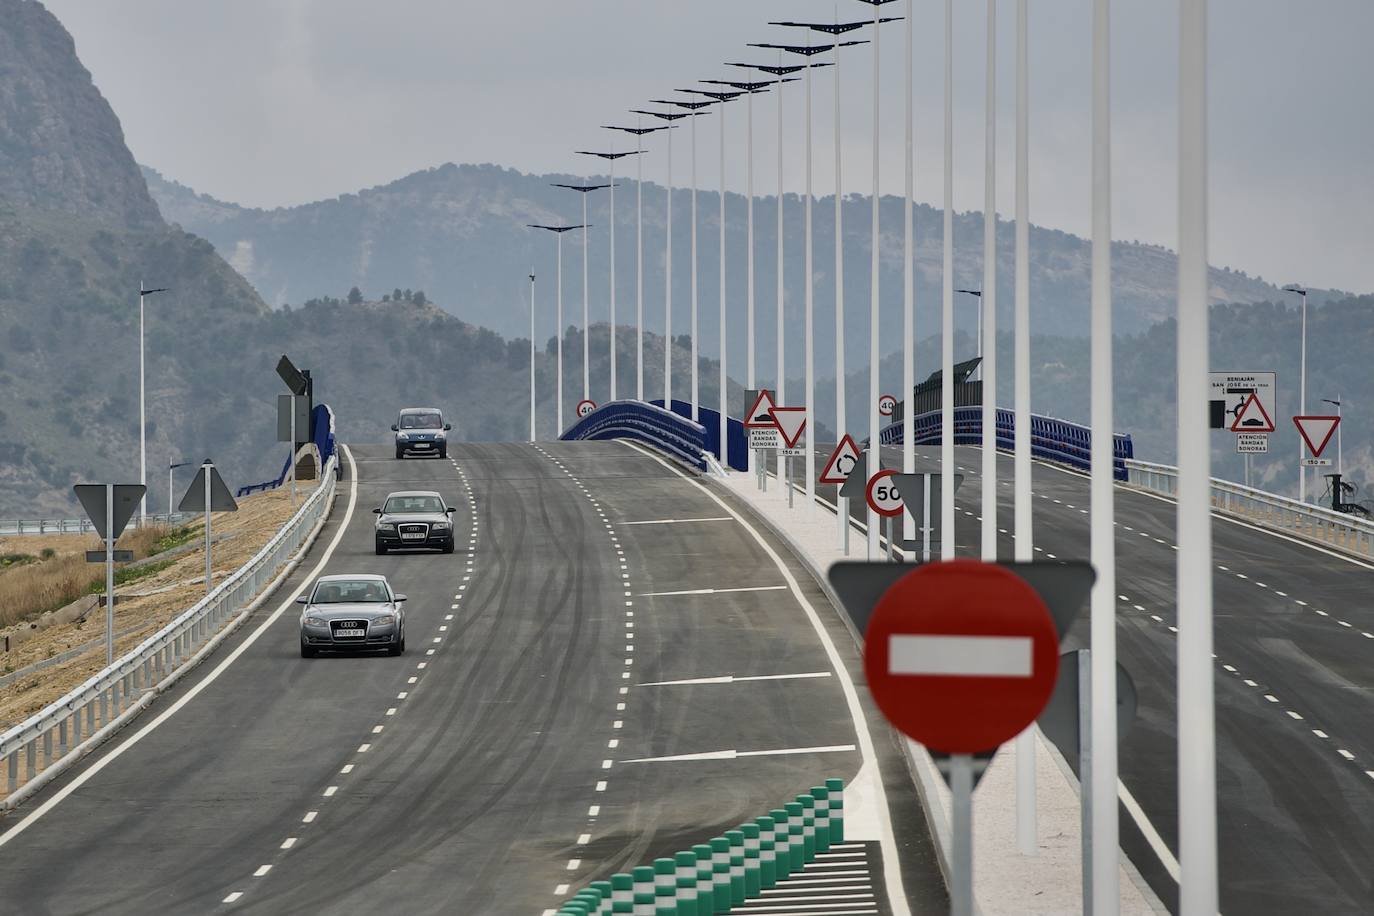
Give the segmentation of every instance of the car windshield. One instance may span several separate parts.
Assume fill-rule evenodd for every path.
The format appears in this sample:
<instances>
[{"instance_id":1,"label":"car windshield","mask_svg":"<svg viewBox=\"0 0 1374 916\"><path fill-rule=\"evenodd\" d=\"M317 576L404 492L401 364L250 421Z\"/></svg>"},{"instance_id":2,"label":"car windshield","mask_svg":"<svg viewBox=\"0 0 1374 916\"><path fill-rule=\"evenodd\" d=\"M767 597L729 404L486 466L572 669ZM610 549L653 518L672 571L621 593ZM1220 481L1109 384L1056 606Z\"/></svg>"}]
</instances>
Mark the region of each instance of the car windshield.
<instances>
[{"instance_id":1,"label":"car windshield","mask_svg":"<svg viewBox=\"0 0 1374 916\"><path fill-rule=\"evenodd\" d=\"M391 496L386 502L383 510L387 513L440 513L444 511L442 500L436 496Z\"/></svg>"},{"instance_id":2,"label":"car windshield","mask_svg":"<svg viewBox=\"0 0 1374 916\"><path fill-rule=\"evenodd\" d=\"M406 429L439 429L442 425L442 419L440 414L435 412L423 413L401 414L399 428Z\"/></svg>"},{"instance_id":3,"label":"car windshield","mask_svg":"<svg viewBox=\"0 0 1374 916\"><path fill-rule=\"evenodd\" d=\"M387 586L381 580L330 580L317 583L311 600L311 604L364 603L383 603L390 600Z\"/></svg>"}]
</instances>

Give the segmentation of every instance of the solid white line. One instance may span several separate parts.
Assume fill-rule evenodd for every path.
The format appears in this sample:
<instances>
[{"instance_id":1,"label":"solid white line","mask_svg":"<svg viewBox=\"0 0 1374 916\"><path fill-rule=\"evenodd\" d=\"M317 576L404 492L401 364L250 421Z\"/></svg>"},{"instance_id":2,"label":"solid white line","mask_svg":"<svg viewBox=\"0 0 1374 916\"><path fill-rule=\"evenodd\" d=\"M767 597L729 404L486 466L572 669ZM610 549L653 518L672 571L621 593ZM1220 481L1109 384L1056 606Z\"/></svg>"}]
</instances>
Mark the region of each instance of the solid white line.
<instances>
[{"instance_id":1,"label":"solid white line","mask_svg":"<svg viewBox=\"0 0 1374 916\"><path fill-rule=\"evenodd\" d=\"M624 525L651 525L674 524L698 522L721 522L734 521L729 517L707 517L703 518L665 519L632 521L624 521L619 524Z\"/></svg>"},{"instance_id":2,"label":"solid white line","mask_svg":"<svg viewBox=\"0 0 1374 916\"><path fill-rule=\"evenodd\" d=\"M678 477L696 487L742 525L774 563L787 582L793 595L803 610L822 644L832 668L837 674L856 733L861 755L865 765L873 765L875 773L879 773L875 748L869 726L854 684L835 645L816 610L805 596L786 564L758 530L703 484L695 480L646 449L622 440L623 445L652 459ZM880 774L875 783L877 788L875 806L880 832L880 844L884 861L894 863L900 862ZM887 893L894 916L909 916L910 912L900 868L894 867L883 870Z\"/></svg>"},{"instance_id":3,"label":"solid white line","mask_svg":"<svg viewBox=\"0 0 1374 916\"><path fill-rule=\"evenodd\" d=\"M754 592L788 590L788 585L724 588L719 589L713 588L690 590L640 593L640 597L665 596L684 596L707 595L738 592Z\"/></svg>"},{"instance_id":4,"label":"solid white line","mask_svg":"<svg viewBox=\"0 0 1374 916\"><path fill-rule=\"evenodd\" d=\"M789 674L750 676L730 676L706 677L658 682L640 683L638 687L726 684L742 682L821 678L831 677L831 672L816 672Z\"/></svg>"},{"instance_id":5,"label":"solid white line","mask_svg":"<svg viewBox=\"0 0 1374 916\"><path fill-rule=\"evenodd\" d=\"M1134 797L1124 783L1118 780L1118 794L1128 813L1167 872L1176 883L1180 880L1181 871L1179 863Z\"/></svg>"},{"instance_id":6,"label":"solid white line","mask_svg":"<svg viewBox=\"0 0 1374 916\"><path fill-rule=\"evenodd\" d=\"M712 760L729 760L746 757L798 755L855 751L856 745L843 745L778 749L750 751L725 750L678 755L634 759L623 761L627 763L680 762Z\"/></svg>"},{"instance_id":7,"label":"solid white line","mask_svg":"<svg viewBox=\"0 0 1374 916\"><path fill-rule=\"evenodd\" d=\"M181 709L212 683L250 647L289 609L293 608L296 599L325 568L348 528L357 500L358 478L356 465L348 445L342 445L343 450L350 467L349 501L342 521L333 538L312 570L267 619L205 677L156 718L111 750L92 766L81 773L9 830L0 835L0 848L23 832L40 818Z\"/></svg>"}]
</instances>

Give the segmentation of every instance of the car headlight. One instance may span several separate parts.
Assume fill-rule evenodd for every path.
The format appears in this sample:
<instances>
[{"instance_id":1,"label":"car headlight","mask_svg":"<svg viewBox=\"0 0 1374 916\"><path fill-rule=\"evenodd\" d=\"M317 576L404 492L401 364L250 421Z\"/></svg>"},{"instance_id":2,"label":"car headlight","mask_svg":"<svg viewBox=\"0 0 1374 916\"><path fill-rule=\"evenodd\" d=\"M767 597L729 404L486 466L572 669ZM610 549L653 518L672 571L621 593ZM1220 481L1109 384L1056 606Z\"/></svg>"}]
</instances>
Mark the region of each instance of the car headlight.
<instances>
[{"instance_id":1,"label":"car headlight","mask_svg":"<svg viewBox=\"0 0 1374 916\"><path fill-rule=\"evenodd\" d=\"M395 623L397 619L396 615L392 614L385 614L373 618L372 623L374 625L390 625Z\"/></svg>"},{"instance_id":2,"label":"car headlight","mask_svg":"<svg viewBox=\"0 0 1374 916\"><path fill-rule=\"evenodd\" d=\"M322 618L308 615L302 618L302 624L312 626L322 626L326 625L326 621Z\"/></svg>"},{"instance_id":3,"label":"car headlight","mask_svg":"<svg viewBox=\"0 0 1374 916\"><path fill-rule=\"evenodd\" d=\"M386 522L378 522L376 527L378 531L385 531L392 532L396 530L396 527L394 523Z\"/></svg>"},{"instance_id":4,"label":"car headlight","mask_svg":"<svg viewBox=\"0 0 1374 916\"><path fill-rule=\"evenodd\" d=\"M436 522L432 524L432 529L436 531L446 531L451 528L451 524L448 522Z\"/></svg>"},{"instance_id":5,"label":"car headlight","mask_svg":"<svg viewBox=\"0 0 1374 916\"><path fill-rule=\"evenodd\" d=\"M398 432L396 438L401 441L405 441L409 439L409 433L405 432Z\"/></svg>"}]
</instances>

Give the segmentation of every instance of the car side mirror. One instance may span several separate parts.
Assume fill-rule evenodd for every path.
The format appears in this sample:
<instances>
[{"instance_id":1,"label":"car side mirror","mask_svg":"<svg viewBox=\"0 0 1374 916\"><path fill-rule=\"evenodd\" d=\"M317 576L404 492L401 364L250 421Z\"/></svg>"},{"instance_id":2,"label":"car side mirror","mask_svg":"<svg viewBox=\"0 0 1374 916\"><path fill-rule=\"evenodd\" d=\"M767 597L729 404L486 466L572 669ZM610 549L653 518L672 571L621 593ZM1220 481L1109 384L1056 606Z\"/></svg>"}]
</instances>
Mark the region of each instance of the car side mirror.
<instances>
[{"instance_id":1,"label":"car side mirror","mask_svg":"<svg viewBox=\"0 0 1374 916\"><path fill-rule=\"evenodd\" d=\"M396 603L400 603L404 602L408 600L406 595L402 594L398 594L393 596L393 601Z\"/></svg>"},{"instance_id":2,"label":"car side mirror","mask_svg":"<svg viewBox=\"0 0 1374 916\"><path fill-rule=\"evenodd\" d=\"M456 512L456 507L447 507L445 511L448 515Z\"/></svg>"},{"instance_id":3,"label":"car side mirror","mask_svg":"<svg viewBox=\"0 0 1374 916\"><path fill-rule=\"evenodd\" d=\"M396 424L392 424L389 428L393 431L398 431L398 425Z\"/></svg>"},{"instance_id":4,"label":"car side mirror","mask_svg":"<svg viewBox=\"0 0 1374 916\"><path fill-rule=\"evenodd\" d=\"M309 603L309 597L304 595L303 595L296 598L296 603L305 605Z\"/></svg>"},{"instance_id":5,"label":"car side mirror","mask_svg":"<svg viewBox=\"0 0 1374 916\"><path fill-rule=\"evenodd\" d=\"M373 514L377 514L378 515L382 514L382 509L379 507L377 507L372 510Z\"/></svg>"},{"instance_id":6,"label":"car side mirror","mask_svg":"<svg viewBox=\"0 0 1374 916\"><path fill-rule=\"evenodd\" d=\"M452 427L451 423L445 423L443 427L444 431L451 431Z\"/></svg>"}]
</instances>

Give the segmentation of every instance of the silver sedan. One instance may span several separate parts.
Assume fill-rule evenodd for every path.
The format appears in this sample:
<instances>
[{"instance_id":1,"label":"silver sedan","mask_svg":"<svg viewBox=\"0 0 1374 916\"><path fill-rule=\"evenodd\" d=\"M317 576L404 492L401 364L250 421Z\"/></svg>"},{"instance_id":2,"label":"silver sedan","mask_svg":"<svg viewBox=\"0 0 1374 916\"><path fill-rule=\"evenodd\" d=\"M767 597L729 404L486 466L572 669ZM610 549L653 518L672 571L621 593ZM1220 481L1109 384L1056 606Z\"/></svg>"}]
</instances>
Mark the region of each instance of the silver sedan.
<instances>
[{"instance_id":1,"label":"silver sedan","mask_svg":"<svg viewBox=\"0 0 1374 916\"><path fill-rule=\"evenodd\" d=\"M394 657L405 651L405 622L403 608L407 596L395 593L384 575L326 575L319 579L309 593L298 598L297 602L304 605L300 620L301 655L305 658L315 657L320 650L384 649Z\"/></svg>"}]
</instances>

